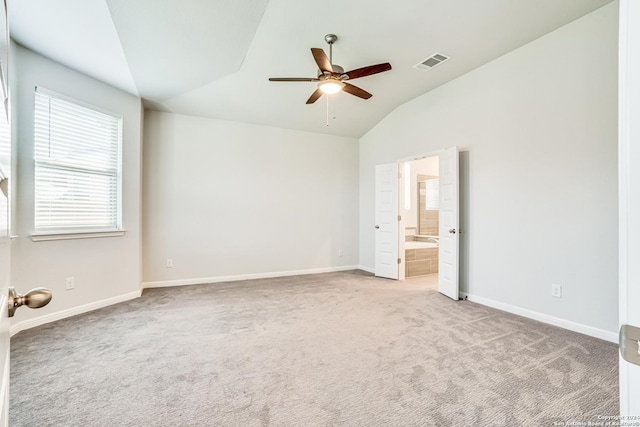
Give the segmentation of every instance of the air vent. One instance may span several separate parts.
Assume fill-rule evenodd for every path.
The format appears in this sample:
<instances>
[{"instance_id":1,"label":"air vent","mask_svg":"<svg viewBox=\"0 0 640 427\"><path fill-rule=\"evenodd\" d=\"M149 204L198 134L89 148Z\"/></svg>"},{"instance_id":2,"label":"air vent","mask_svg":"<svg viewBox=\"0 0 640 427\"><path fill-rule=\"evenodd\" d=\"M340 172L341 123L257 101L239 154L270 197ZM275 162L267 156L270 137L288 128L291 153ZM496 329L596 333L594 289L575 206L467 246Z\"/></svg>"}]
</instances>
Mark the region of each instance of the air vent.
<instances>
[{"instance_id":1,"label":"air vent","mask_svg":"<svg viewBox=\"0 0 640 427\"><path fill-rule=\"evenodd\" d=\"M436 53L422 61L413 67L422 71L426 71L430 70L445 61L449 59L449 57L440 53Z\"/></svg>"}]
</instances>

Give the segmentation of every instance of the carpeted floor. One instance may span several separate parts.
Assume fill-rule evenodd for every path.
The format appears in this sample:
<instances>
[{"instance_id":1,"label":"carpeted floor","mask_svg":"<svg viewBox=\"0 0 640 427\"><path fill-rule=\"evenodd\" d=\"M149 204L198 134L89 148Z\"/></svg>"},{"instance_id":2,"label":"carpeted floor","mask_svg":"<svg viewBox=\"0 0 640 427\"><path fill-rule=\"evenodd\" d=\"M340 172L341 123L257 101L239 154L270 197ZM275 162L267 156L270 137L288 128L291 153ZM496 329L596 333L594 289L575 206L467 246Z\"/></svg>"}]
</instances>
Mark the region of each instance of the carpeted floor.
<instances>
[{"instance_id":1,"label":"carpeted floor","mask_svg":"<svg viewBox=\"0 0 640 427\"><path fill-rule=\"evenodd\" d=\"M465 426L552 426L557 423L598 421L597 416L618 414L617 346L612 344L465 301L454 302L415 280L402 282L378 279L359 271L148 290L138 299L19 333L12 340L10 426L78 426Z\"/></svg>"}]
</instances>

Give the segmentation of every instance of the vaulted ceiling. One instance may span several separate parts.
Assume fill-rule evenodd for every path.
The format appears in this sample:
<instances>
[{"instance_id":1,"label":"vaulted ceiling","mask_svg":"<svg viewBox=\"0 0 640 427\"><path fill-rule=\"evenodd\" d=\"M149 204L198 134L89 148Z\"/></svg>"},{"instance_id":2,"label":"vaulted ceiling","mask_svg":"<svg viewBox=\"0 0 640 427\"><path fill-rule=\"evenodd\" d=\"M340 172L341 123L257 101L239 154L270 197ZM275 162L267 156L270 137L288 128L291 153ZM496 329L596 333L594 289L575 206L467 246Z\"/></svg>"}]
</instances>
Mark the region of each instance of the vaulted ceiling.
<instances>
[{"instance_id":1,"label":"vaulted ceiling","mask_svg":"<svg viewBox=\"0 0 640 427\"><path fill-rule=\"evenodd\" d=\"M20 44L45 56L144 99L147 108L193 115L354 137L360 137L398 106L580 17L613 0L396 0L392 2L365 0L326 0L322 2L307 0L8 0L11 35ZM317 67L310 52L310 47L329 48L323 40L328 32L339 36L333 50L333 61L347 70L389 61L393 70L352 81L356 85L372 93L373 97L366 101L343 92L330 96L328 107L325 96L311 106L304 103L317 86L309 82L284 83L267 81L269 77L316 77ZM451 59L428 71L418 71L413 66L436 52L447 54Z\"/></svg>"}]
</instances>

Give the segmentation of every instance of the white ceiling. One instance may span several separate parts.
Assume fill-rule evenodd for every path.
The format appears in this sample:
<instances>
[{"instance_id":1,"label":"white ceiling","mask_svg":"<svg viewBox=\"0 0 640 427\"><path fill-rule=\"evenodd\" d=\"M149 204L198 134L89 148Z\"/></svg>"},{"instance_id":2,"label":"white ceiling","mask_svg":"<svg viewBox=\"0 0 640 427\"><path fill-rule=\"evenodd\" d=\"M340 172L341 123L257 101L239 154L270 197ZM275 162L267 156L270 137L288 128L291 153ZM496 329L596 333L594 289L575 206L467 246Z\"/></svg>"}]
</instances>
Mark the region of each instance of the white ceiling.
<instances>
[{"instance_id":1,"label":"white ceiling","mask_svg":"<svg viewBox=\"0 0 640 427\"><path fill-rule=\"evenodd\" d=\"M12 37L19 43L43 55L143 98L147 107L179 113L355 137L360 137L397 106L533 40L612 1L612 0L399 0L392 2L365 0L240 0L8 0ZM311 106L304 103L315 88L315 83L268 82L268 77L315 77L316 67L309 49L313 47L328 48L323 39L326 33L335 33L340 38L334 46L334 62L347 70L388 61L394 68L390 71L350 82L374 94L366 101L341 92L331 97L329 127L326 123L327 104L324 97ZM425 73L411 67L437 51L451 56L450 60Z\"/></svg>"}]
</instances>

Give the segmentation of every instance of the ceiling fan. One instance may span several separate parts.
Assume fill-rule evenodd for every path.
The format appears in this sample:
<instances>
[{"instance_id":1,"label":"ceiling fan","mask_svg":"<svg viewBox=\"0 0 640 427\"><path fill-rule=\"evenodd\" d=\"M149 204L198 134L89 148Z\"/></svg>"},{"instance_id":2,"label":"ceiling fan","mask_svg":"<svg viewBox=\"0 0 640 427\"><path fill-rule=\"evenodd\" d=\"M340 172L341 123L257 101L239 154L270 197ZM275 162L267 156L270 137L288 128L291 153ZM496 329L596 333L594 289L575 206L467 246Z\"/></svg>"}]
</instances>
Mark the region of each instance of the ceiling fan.
<instances>
[{"instance_id":1,"label":"ceiling fan","mask_svg":"<svg viewBox=\"0 0 640 427\"><path fill-rule=\"evenodd\" d=\"M324 39L329 45L330 54L328 58L323 49L317 48L310 48L315 61L319 68L316 78L269 78L269 81L294 82L318 82L318 87L307 100L306 104L312 104L324 94L332 94L343 91L363 99L368 99L372 97L372 94L346 81L364 77L386 71L391 70L392 66L388 63L383 63L364 67L345 72L343 67L332 63L332 47L338 38L335 34L327 34Z\"/></svg>"}]
</instances>

